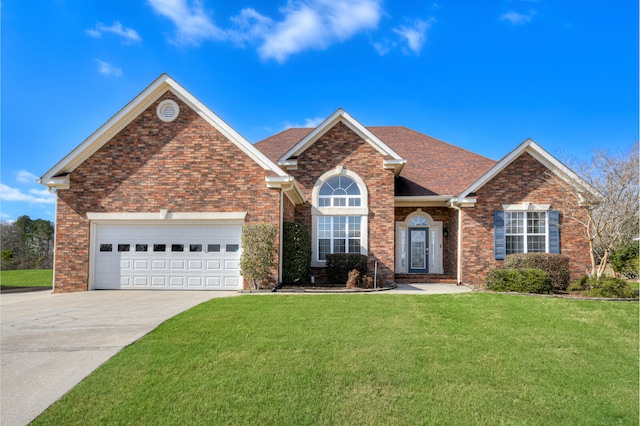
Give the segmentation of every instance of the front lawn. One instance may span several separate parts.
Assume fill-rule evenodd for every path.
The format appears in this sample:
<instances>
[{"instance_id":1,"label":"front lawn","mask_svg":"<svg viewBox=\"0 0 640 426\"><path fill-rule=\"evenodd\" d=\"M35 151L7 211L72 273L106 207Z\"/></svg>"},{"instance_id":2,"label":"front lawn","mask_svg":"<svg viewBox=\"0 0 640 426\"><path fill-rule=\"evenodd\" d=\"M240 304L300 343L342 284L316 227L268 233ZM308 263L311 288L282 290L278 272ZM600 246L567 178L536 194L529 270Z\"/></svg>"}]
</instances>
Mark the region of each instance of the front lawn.
<instances>
[{"instance_id":1,"label":"front lawn","mask_svg":"<svg viewBox=\"0 0 640 426\"><path fill-rule=\"evenodd\" d=\"M53 273L52 269L39 269L35 270L0 270L0 285L14 287L30 287L45 286L52 287Z\"/></svg>"},{"instance_id":2,"label":"front lawn","mask_svg":"<svg viewBox=\"0 0 640 426\"><path fill-rule=\"evenodd\" d=\"M582 425L621 424L637 425L639 413L638 303L574 300L474 293L470 294L425 296L372 294L360 295L255 295L213 300L171 319L133 345L124 349L40 416L34 424L191 424L195 425L240 424L302 425L306 424L377 425L457 424Z\"/></svg>"}]
</instances>

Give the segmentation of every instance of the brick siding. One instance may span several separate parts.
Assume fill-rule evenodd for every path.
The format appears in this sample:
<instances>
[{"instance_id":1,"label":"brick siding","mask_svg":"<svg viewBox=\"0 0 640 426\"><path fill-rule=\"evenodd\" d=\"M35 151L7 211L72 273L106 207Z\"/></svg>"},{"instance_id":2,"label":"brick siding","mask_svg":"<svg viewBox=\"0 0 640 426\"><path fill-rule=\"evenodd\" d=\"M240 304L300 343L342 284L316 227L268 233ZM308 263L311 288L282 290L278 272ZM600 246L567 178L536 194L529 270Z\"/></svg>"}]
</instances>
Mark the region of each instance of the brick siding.
<instances>
[{"instance_id":1,"label":"brick siding","mask_svg":"<svg viewBox=\"0 0 640 426\"><path fill-rule=\"evenodd\" d=\"M159 212L162 208L174 212L247 212L246 223L269 223L278 226L280 215L280 189L267 189L265 181L266 171L172 93L168 91L75 170L70 176L70 189L58 191L55 272L55 292L87 291L89 272L89 223L86 212ZM156 116L157 104L166 99L173 99L180 106L180 115L174 122L165 123Z\"/></svg>"},{"instance_id":2,"label":"brick siding","mask_svg":"<svg viewBox=\"0 0 640 426\"><path fill-rule=\"evenodd\" d=\"M490 268L503 267L504 261L494 259L494 210L503 210L502 204L518 204L524 202L539 204L551 204L551 210L560 210L560 219L561 253L570 257L571 280L585 274L585 269L590 266L588 241L585 236L583 227L575 219L570 219L571 213L578 214L582 212L575 197L570 194L570 189L545 167L528 153L524 153L494 178L477 191L477 203L475 208L463 208L463 282L482 286L487 272Z\"/></svg>"},{"instance_id":3,"label":"brick siding","mask_svg":"<svg viewBox=\"0 0 640 426\"><path fill-rule=\"evenodd\" d=\"M395 260L394 245L394 176L392 171L383 168L383 156L343 123L339 122L298 157L298 169L290 172L295 177L308 201L303 205L296 208L296 221L306 226L311 234L311 214L312 190L317 181L323 174L340 166L355 173L364 181L368 191L368 221L369 263L378 262L378 285L392 284L394 277L394 264ZM313 268L312 273L316 278L316 284L322 284L326 276L320 268Z\"/></svg>"}]
</instances>

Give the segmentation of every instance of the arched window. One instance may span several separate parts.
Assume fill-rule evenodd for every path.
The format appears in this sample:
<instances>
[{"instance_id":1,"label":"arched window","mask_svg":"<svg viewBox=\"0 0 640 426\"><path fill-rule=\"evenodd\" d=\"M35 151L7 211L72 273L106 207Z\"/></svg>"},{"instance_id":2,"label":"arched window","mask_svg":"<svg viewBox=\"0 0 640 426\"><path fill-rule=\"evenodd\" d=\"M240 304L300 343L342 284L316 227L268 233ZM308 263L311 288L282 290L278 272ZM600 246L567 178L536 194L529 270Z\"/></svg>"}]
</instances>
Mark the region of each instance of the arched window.
<instances>
[{"instance_id":1,"label":"arched window","mask_svg":"<svg viewBox=\"0 0 640 426\"><path fill-rule=\"evenodd\" d=\"M326 256L333 253L367 253L367 218L368 214L367 201L367 190L363 180L357 174L339 167L320 177L314 186L312 201L313 205L312 212L313 225L312 230L313 243L312 250L312 266L325 266Z\"/></svg>"},{"instance_id":2,"label":"arched window","mask_svg":"<svg viewBox=\"0 0 640 426\"><path fill-rule=\"evenodd\" d=\"M354 180L346 176L338 175L329 179L321 186L318 197L318 207L361 207L361 192L358 186Z\"/></svg>"},{"instance_id":3,"label":"arched window","mask_svg":"<svg viewBox=\"0 0 640 426\"><path fill-rule=\"evenodd\" d=\"M409 222L409 226L415 227L420 226L428 226L429 224L427 220L424 216L414 216Z\"/></svg>"}]
</instances>

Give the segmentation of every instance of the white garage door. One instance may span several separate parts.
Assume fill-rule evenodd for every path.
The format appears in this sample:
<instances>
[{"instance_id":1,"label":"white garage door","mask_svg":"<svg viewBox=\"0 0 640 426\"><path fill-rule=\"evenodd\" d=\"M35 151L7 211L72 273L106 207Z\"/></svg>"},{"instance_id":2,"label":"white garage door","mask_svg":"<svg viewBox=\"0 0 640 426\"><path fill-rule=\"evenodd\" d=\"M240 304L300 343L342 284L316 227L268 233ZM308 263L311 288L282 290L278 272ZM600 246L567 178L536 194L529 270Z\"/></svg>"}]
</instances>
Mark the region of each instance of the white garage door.
<instances>
[{"instance_id":1,"label":"white garage door","mask_svg":"<svg viewBox=\"0 0 640 426\"><path fill-rule=\"evenodd\" d=\"M115 225L97 225L93 244L95 253L94 276L94 289L165 289L188 290L234 290L240 288L241 279L239 268L241 229L240 225L220 226L199 226L179 225L165 226Z\"/></svg>"}]
</instances>

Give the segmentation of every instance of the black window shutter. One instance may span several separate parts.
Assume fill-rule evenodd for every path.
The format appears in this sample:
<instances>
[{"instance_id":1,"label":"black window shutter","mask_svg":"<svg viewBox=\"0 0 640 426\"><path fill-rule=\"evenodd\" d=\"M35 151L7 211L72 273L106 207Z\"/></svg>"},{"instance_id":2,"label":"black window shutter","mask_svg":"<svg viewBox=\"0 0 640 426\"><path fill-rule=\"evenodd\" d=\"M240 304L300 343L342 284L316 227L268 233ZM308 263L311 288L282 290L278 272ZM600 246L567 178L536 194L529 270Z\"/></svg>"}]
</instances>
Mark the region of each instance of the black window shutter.
<instances>
[{"instance_id":1,"label":"black window shutter","mask_svg":"<svg viewBox=\"0 0 640 426\"><path fill-rule=\"evenodd\" d=\"M505 258L506 252L504 215L504 211L494 211L494 254L496 260L504 260Z\"/></svg>"},{"instance_id":2,"label":"black window shutter","mask_svg":"<svg viewBox=\"0 0 640 426\"><path fill-rule=\"evenodd\" d=\"M551 210L548 212L549 230L549 253L560 254L560 240L559 217L559 211L555 210Z\"/></svg>"}]
</instances>

